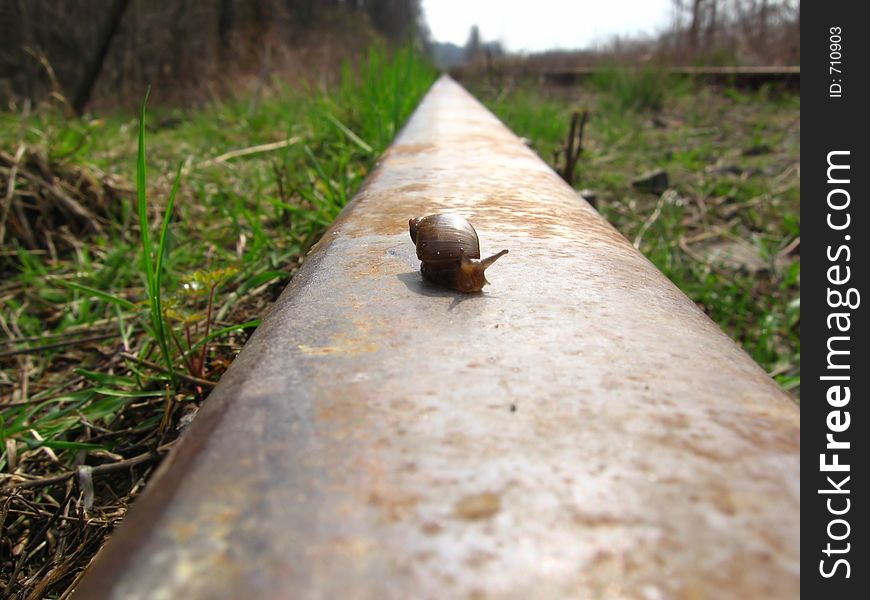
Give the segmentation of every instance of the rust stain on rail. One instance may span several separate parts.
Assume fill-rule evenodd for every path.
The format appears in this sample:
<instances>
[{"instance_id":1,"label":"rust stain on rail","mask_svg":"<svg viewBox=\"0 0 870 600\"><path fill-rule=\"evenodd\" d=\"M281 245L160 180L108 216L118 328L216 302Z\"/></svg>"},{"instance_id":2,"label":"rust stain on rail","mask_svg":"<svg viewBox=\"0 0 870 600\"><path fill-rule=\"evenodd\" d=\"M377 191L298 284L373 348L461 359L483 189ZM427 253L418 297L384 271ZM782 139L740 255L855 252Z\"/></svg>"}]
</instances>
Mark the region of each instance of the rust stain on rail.
<instances>
[{"instance_id":1,"label":"rust stain on rail","mask_svg":"<svg viewBox=\"0 0 870 600\"><path fill-rule=\"evenodd\" d=\"M690 301L496 119L448 77L438 81L352 202L325 235L204 406L193 425L80 584L80 598L378 598L387 597L584 598L793 598L799 594L799 410L768 376ZM407 229L409 218L447 210L467 216L478 230L483 255L508 247L511 252L486 273L493 284L477 295L462 295L424 282Z\"/></svg>"}]
</instances>

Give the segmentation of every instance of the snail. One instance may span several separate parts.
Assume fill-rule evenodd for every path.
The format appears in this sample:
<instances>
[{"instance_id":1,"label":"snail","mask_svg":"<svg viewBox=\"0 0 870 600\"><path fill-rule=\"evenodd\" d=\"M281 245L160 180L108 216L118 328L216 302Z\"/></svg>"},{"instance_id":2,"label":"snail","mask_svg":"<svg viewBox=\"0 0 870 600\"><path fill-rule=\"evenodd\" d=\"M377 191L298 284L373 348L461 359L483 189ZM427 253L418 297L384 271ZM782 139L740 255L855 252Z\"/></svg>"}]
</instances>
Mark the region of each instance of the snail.
<instances>
[{"instance_id":1,"label":"snail","mask_svg":"<svg viewBox=\"0 0 870 600\"><path fill-rule=\"evenodd\" d=\"M464 218L455 214L437 214L410 219L409 223L410 235L416 246L417 257L421 260L421 271L424 277L434 282L462 292L470 293L480 291L488 282L484 275L485 270L499 258L508 253L507 248L488 258L480 260L479 240L474 227Z\"/></svg>"}]
</instances>

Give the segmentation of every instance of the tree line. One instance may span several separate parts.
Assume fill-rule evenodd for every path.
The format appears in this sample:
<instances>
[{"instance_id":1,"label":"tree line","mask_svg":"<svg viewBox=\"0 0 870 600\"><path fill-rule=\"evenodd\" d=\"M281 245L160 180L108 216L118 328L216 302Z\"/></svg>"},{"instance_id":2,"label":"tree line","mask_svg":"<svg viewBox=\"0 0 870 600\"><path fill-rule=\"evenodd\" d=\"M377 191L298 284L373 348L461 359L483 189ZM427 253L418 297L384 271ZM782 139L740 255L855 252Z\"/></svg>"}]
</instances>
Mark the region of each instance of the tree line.
<instances>
[{"instance_id":1,"label":"tree line","mask_svg":"<svg viewBox=\"0 0 870 600\"><path fill-rule=\"evenodd\" d=\"M163 0L0 0L0 100L6 109L9 102L25 99L40 100L50 96L62 97L73 111L80 113L95 102L111 106L139 95L148 83L162 86L168 94L201 96L240 76L263 76L264 72L287 69L309 73L326 62L339 62L377 40L401 44L416 36L421 13L419 0Z\"/></svg>"}]
</instances>

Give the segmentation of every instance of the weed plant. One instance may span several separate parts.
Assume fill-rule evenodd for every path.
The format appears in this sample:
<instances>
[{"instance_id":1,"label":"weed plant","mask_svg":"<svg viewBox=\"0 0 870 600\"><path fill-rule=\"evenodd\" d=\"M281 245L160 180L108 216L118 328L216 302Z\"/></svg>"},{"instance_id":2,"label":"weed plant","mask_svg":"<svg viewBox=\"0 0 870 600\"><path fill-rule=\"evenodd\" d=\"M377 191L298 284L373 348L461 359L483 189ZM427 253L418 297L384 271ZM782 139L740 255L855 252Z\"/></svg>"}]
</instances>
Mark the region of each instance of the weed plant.
<instances>
[{"instance_id":1,"label":"weed plant","mask_svg":"<svg viewBox=\"0 0 870 600\"><path fill-rule=\"evenodd\" d=\"M669 79L665 70L653 67L645 67L635 71L623 68L612 67L597 71L592 75L590 83L592 88L600 92L600 106L609 111L657 111L662 109L665 98L667 85Z\"/></svg>"}]
</instances>

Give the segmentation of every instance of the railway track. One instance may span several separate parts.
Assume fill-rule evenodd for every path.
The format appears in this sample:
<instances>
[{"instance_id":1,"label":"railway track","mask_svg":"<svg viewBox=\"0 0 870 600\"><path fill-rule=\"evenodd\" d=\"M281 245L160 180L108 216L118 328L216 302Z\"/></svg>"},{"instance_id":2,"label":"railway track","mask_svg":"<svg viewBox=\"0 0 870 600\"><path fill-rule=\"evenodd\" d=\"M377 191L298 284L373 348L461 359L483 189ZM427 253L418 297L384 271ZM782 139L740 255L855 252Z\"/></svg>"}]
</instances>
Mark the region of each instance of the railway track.
<instances>
[{"instance_id":1,"label":"railway track","mask_svg":"<svg viewBox=\"0 0 870 600\"><path fill-rule=\"evenodd\" d=\"M663 71L672 76L683 76L714 85L727 85L739 88L756 89L766 84L794 90L800 90L800 66L756 66L754 67L669 67ZM481 71L481 67L460 68L451 73L460 81L467 79L471 80L484 74L491 78L536 79L548 84L567 86L580 84L585 80L601 72L600 67L551 68L531 68L494 66Z\"/></svg>"},{"instance_id":2,"label":"railway track","mask_svg":"<svg viewBox=\"0 0 870 600\"><path fill-rule=\"evenodd\" d=\"M441 77L365 183L320 242L204 405L195 420L82 580L74 598L557 598L795 598L799 593L799 409L762 369L515 136L452 79ZM447 211L461 213L476 226L484 255L507 247L511 252L486 272L491 283L482 294L465 295L424 282L408 231L408 218Z\"/></svg>"}]
</instances>

